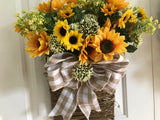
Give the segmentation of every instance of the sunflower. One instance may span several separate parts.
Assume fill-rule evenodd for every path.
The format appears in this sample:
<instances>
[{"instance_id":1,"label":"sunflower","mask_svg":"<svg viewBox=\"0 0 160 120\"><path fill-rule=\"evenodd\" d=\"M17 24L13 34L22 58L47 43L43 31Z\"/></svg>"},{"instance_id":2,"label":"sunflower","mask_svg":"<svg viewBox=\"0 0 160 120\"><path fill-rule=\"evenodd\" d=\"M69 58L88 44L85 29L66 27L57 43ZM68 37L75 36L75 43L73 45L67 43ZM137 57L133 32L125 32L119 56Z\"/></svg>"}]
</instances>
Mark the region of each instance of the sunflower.
<instances>
[{"instance_id":1,"label":"sunflower","mask_svg":"<svg viewBox=\"0 0 160 120\"><path fill-rule=\"evenodd\" d=\"M106 27L110 29L112 25L110 19L108 17L105 23L101 29L102 32L105 28Z\"/></svg>"},{"instance_id":2,"label":"sunflower","mask_svg":"<svg viewBox=\"0 0 160 120\"><path fill-rule=\"evenodd\" d=\"M53 0L52 3L52 9L57 10L62 7L63 7L66 2L66 0Z\"/></svg>"},{"instance_id":3,"label":"sunflower","mask_svg":"<svg viewBox=\"0 0 160 120\"><path fill-rule=\"evenodd\" d=\"M145 11L144 13L145 9L140 8L138 12L137 17L142 19L142 20L146 19L146 15Z\"/></svg>"},{"instance_id":4,"label":"sunflower","mask_svg":"<svg viewBox=\"0 0 160 120\"><path fill-rule=\"evenodd\" d=\"M118 21L119 23L118 22L118 27L123 28L125 28L125 25L129 19L130 19L133 14L133 11L129 9L128 9Z\"/></svg>"},{"instance_id":5,"label":"sunflower","mask_svg":"<svg viewBox=\"0 0 160 120\"><path fill-rule=\"evenodd\" d=\"M93 43L95 39L95 37L93 36L87 36L87 38L85 40L81 49L81 54L79 56L80 65L84 64L84 62L86 66L87 65L89 64L89 58L95 62L97 62L101 60L102 58L102 53L98 53L96 50L96 48Z\"/></svg>"},{"instance_id":6,"label":"sunflower","mask_svg":"<svg viewBox=\"0 0 160 120\"><path fill-rule=\"evenodd\" d=\"M132 14L129 20L129 23L136 23L137 19L135 15L133 14Z\"/></svg>"},{"instance_id":7,"label":"sunflower","mask_svg":"<svg viewBox=\"0 0 160 120\"><path fill-rule=\"evenodd\" d=\"M44 12L49 12L50 10L50 5L51 1L50 0L47 2L39 3L39 6L35 8L43 12L46 11Z\"/></svg>"},{"instance_id":8,"label":"sunflower","mask_svg":"<svg viewBox=\"0 0 160 120\"><path fill-rule=\"evenodd\" d=\"M29 56L31 57L35 57L43 55L41 54L45 54L49 55L48 40L49 42L50 36L48 36L46 32L42 31L38 34L40 35L37 35L34 31L30 31L26 36L26 37L28 40L26 43L28 46L26 49L27 52L32 54Z\"/></svg>"},{"instance_id":9,"label":"sunflower","mask_svg":"<svg viewBox=\"0 0 160 120\"><path fill-rule=\"evenodd\" d=\"M67 48L67 50L71 50L73 53L74 49L79 50L79 47L83 46L82 45L83 40L82 37L83 34L79 33L77 32L79 31L71 31L68 35L65 41L64 42L64 46L68 47Z\"/></svg>"},{"instance_id":10,"label":"sunflower","mask_svg":"<svg viewBox=\"0 0 160 120\"><path fill-rule=\"evenodd\" d=\"M89 62L88 57L88 52L86 51L86 47L87 48L91 38L89 37L91 36L87 36L87 37L84 41L83 45L81 49L81 54L79 56L80 65L84 64L84 62L87 66Z\"/></svg>"},{"instance_id":11,"label":"sunflower","mask_svg":"<svg viewBox=\"0 0 160 120\"><path fill-rule=\"evenodd\" d=\"M108 0L109 5L110 4L114 4L117 10L121 10L125 8L127 8L127 7L129 4L129 2L125 2L124 0Z\"/></svg>"},{"instance_id":12,"label":"sunflower","mask_svg":"<svg viewBox=\"0 0 160 120\"><path fill-rule=\"evenodd\" d=\"M18 26L14 26L15 30L15 32L20 33L22 31Z\"/></svg>"},{"instance_id":13,"label":"sunflower","mask_svg":"<svg viewBox=\"0 0 160 120\"><path fill-rule=\"evenodd\" d=\"M67 7L67 8L63 10L63 9L59 11L60 16L63 18L68 18L74 15L76 13L71 12L74 11L69 7Z\"/></svg>"},{"instance_id":14,"label":"sunflower","mask_svg":"<svg viewBox=\"0 0 160 120\"><path fill-rule=\"evenodd\" d=\"M61 44L63 44L65 39L66 39L68 33L69 27L67 20L63 20L65 21L58 21L55 26L53 32L54 30L54 36L58 37L57 38L57 41L61 41Z\"/></svg>"},{"instance_id":15,"label":"sunflower","mask_svg":"<svg viewBox=\"0 0 160 120\"><path fill-rule=\"evenodd\" d=\"M128 45L128 44L124 42L125 38L125 36L120 36L120 33L115 33L115 30L110 30L106 27L104 30L104 31L99 30L98 33L99 34L95 36L95 43L94 43L97 48L96 47L96 51L99 53L102 53L103 54L103 58L107 61L109 60L113 60L113 57L115 53L119 53L119 54L123 55L123 53L127 51L126 48Z\"/></svg>"},{"instance_id":16,"label":"sunflower","mask_svg":"<svg viewBox=\"0 0 160 120\"><path fill-rule=\"evenodd\" d=\"M66 2L65 0L54 0L52 1L52 5L51 6L51 1L50 0L47 2L39 3L39 6L35 8L43 12L49 12L50 10L50 6L51 8L51 10L56 10L61 7L63 7Z\"/></svg>"},{"instance_id":17,"label":"sunflower","mask_svg":"<svg viewBox=\"0 0 160 120\"><path fill-rule=\"evenodd\" d=\"M102 59L103 55L102 53L96 51L96 48L93 47L92 50L89 55L89 58L95 62L95 63L100 61Z\"/></svg>"},{"instance_id":18,"label":"sunflower","mask_svg":"<svg viewBox=\"0 0 160 120\"><path fill-rule=\"evenodd\" d=\"M78 1L76 0L66 0L67 6L72 8L76 6L78 3Z\"/></svg>"},{"instance_id":19,"label":"sunflower","mask_svg":"<svg viewBox=\"0 0 160 120\"><path fill-rule=\"evenodd\" d=\"M67 4L72 3L78 4L78 1L76 0L66 0L66 2Z\"/></svg>"},{"instance_id":20,"label":"sunflower","mask_svg":"<svg viewBox=\"0 0 160 120\"><path fill-rule=\"evenodd\" d=\"M113 14L116 10L116 8L114 4L110 4L106 3L108 4L104 4L102 9L102 13L103 11L105 14L106 15L104 16L109 15Z\"/></svg>"}]
</instances>

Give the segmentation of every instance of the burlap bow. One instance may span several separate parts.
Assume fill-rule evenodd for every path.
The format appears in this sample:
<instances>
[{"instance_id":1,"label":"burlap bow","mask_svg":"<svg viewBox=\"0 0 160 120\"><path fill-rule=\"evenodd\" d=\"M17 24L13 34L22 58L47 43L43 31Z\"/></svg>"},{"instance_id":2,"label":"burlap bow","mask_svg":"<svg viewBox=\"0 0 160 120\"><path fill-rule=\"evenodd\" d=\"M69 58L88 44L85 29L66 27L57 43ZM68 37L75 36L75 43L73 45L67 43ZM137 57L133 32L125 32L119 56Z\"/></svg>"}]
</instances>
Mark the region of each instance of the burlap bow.
<instances>
[{"instance_id":1,"label":"burlap bow","mask_svg":"<svg viewBox=\"0 0 160 120\"><path fill-rule=\"evenodd\" d=\"M96 63L92 63L93 69L93 74L90 79L86 82L80 82L76 80L72 77L72 69L74 65L78 63L77 56L76 58L73 54L65 52L67 53L65 53L57 54L50 57L45 65L47 69L49 81L49 84L52 90L52 91L56 91L62 88L64 88L63 89L56 104L54 108L49 115L51 117L55 116L62 115L64 120L70 120L78 105L80 109L86 117L89 120L89 117L92 109L98 112L101 111L97 98L97 97L94 91L99 91L103 90L109 93L113 93L114 92L119 81L125 73L126 69L127 66L129 62L121 56L117 54L112 61L103 61Z\"/></svg>"}]
</instances>

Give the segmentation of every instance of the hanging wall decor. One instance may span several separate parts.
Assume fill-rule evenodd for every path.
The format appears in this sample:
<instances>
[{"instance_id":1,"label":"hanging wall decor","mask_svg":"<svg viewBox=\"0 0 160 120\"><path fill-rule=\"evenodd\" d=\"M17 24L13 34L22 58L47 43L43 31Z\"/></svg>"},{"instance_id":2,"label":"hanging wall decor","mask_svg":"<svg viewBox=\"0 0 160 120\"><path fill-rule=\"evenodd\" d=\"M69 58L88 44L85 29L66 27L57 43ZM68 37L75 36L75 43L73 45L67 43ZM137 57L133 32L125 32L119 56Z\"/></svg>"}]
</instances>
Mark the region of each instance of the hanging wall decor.
<instances>
[{"instance_id":1,"label":"hanging wall decor","mask_svg":"<svg viewBox=\"0 0 160 120\"><path fill-rule=\"evenodd\" d=\"M44 66L48 74L48 81L54 97L55 96L53 102L54 106L53 110L49 113L49 117L53 117L58 120L62 119L67 120L78 120L82 119L99 120L106 120L106 118L114 119L113 115L112 117L113 112L109 113L108 109L114 110L114 94L117 86L120 80L125 74L129 61L124 54L125 52L131 53L135 52L142 43L141 37L142 33L148 33L153 34L153 33L159 25L159 21L147 16L144 9L139 7L131 7L128 2L121 0L50 0L47 2L39 3L34 11L27 11L23 10L21 14L16 12L15 16L17 19L15 23L15 31L27 39L25 50L29 53L31 58L43 56L47 59L46 63Z\"/></svg>"}]
</instances>

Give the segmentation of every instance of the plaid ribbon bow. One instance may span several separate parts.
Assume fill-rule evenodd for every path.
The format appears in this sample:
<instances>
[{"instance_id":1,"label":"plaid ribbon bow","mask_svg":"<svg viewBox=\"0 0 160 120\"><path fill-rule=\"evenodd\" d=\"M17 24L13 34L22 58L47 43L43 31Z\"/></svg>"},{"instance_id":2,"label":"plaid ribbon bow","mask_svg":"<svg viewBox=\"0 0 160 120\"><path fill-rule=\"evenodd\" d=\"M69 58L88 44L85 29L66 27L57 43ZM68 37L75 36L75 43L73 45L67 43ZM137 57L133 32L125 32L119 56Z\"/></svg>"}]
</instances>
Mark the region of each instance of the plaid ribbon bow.
<instances>
[{"instance_id":1,"label":"plaid ribbon bow","mask_svg":"<svg viewBox=\"0 0 160 120\"><path fill-rule=\"evenodd\" d=\"M97 99L97 97L94 91L101 91L103 90L109 93L114 93L114 92L119 81L124 74L125 74L126 68L129 63L129 61L118 54L114 57L114 60L110 61L103 61L96 63L92 63L93 69L93 74L90 79L86 82L80 82L76 80L72 77L72 69L74 65L78 63L78 60L73 54L65 52L67 53L62 53L54 55L50 57L45 65L47 69L49 81L49 84L52 90L52 91L56 91L62 88L64 88L63 89L56 104L54 108L49 115L51 117L55 116L62 115L64 120L70 120L77 107L78 106L88 120L92 109L98 112L102 111L101 110Z\"/></svg>"}]
</instances>

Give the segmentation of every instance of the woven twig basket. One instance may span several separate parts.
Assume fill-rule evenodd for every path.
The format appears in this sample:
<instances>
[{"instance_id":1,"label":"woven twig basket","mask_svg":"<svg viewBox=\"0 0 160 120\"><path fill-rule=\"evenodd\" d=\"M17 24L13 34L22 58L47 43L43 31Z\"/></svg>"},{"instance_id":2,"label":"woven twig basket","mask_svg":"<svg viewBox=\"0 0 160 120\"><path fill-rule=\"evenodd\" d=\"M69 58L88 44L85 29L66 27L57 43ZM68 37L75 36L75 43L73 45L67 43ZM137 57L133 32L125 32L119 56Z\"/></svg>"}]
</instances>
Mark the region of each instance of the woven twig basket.
<instances>
[{"instance_id":1,"label":"woven twig basket","mask_svg":"<svg viewBox=\"0 0 160 120\"><path fill-rule=\"evenodd\" d=\"M97 112L93 111L92 112L90 116L90 120L114 120L114 107L115 97L113 93L112 95L105 93L107 92L102 91L100 92L96 92L99 103L102 111L101 112ZM83 114L77 106L77 110L76 111L73 115L71 119L72 120L87 120L85 116ZM52 107L54 107L58 99L61 92L61 90L54 92L51 93L52 105ZM53 118L55 119L53 120L63 120L62 116L57 116Z\"/></svg>"}]
</instances>

